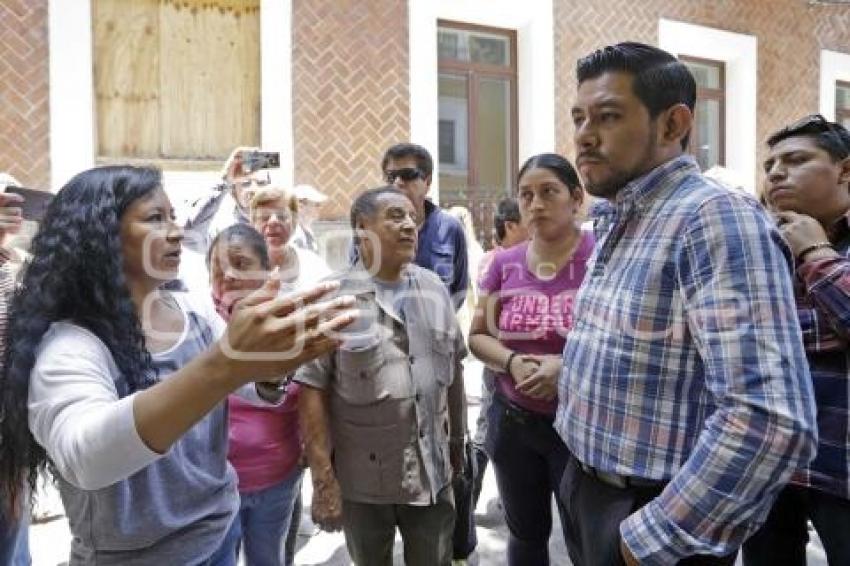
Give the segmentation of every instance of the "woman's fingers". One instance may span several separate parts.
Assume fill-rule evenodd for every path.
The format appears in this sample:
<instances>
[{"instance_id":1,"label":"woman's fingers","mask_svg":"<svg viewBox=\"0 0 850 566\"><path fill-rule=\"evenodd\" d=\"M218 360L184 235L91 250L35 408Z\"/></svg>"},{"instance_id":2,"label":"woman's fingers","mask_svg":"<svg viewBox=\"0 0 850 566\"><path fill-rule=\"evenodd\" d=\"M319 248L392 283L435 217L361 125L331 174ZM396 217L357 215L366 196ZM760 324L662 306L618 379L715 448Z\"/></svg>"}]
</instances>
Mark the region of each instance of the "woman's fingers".
<instances>
[{"instance_id":1,"label":"woman's fingers","mask_svg":"<svg viewBox=\"0 0 850 566\"><path fill-rule=\"evenodd\" d=\"M321 322L330 320L343 312L350 311L354 303L354 297L348 296L342 296L330 300L299 307L297 310L286 316L271 316L268 323L269 331L275 333L288 333L310 331L318 326Z\"/></svg>"},{"instance_id":2,"label":"woman's fingers","mask_svg":"<svg viewBox=\"0 0 850 566\"><path fill-rule=\"evenodd\" d=\"M274 316L279 318L285 317L298 310L304 307L315 303L330 293L336 291L339 287L339 282L323 282L307 290L290 293L273 299L264 303L258 304L257 313L261 316ZM345 301L354 300L347 296L343 296ZM279 278L275 277L278 281L279 286Z\"/></svg>"},{"instance_id":3,"label":"woman's fingers","mask_svg":"<svg viewBox=\"0 0 850 566\"><path fill-rule=\"evenodd\" d=\"M355 320L357 316L357 311L343 311L326 320L313 329L300 335L297 341L302 353L299 357L299 365L310 360L336 349L341 341L338 334L340 330Z\"/></svg>"},{"instance_id":4,"label":"woman's fingers","mask_svg":"<svg viewBox=\"0 0 850 566\"><path fill-rule=\"evenodd\" d=\"M527 393L533 390L539 383L541 377L539 373L530 373L524 380L517 384L516 389L522 392Z\"/></svg>"},{"instance_id":5,"label":"woman's fingers","mask_svg":"<svg viewBox=\"0 0 850 566\"><path fill-rule=\"evenodd\" d=\"M538 370L516 386L517 390L533 398L544 398L550 396L554 387L553 381L548 375Z\"/></svg>"},{"instance_id":6,"label":"woman's fingers","mask_svg":"<svg viewBox=\"0 0 850 566\"><path fill-rule=\"evenodd\" d=\"M236 308L241 309L245 309L249 307L255 307L264 306L275 300L279 292L281 283L280 279L277 275L279 269L275 268L272 272L272 276L267 279L262 286L248 294L237 302ZM263 315L263 309L259 307L258 314Z\"/></svg>"}]
</instances>

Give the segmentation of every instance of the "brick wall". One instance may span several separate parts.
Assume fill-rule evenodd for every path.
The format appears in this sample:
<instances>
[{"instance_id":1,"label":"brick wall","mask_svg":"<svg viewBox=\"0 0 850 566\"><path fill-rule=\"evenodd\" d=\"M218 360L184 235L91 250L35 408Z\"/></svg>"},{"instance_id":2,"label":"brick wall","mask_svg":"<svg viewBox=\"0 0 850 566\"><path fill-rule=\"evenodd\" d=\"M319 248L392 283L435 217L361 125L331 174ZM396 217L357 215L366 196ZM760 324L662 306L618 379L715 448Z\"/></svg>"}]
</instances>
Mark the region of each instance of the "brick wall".
<instances>
[{"instance_id":1,"label":"brick wall","mask_svg":"<svg viewBox=\"0 0 850 566\"><path fill-rule=\"evenodd\" d=\"M408 17L406 0L293 0L293 120L296 181L311 183L333 196L324 214L330 219L344 216L354 192L381 183L378 162L386 146L409 137ZM823 48L850 53L850 10L845 6L812 6L805 0L717 0L711 3L694 0L554 0L556 71L556 148L570 157L573 153L568 109L575 95L574 68L575 59L602 45L628 39L656 44L659 17L755 35L758 39L758 103L757 134L760 141L780 125L818 108L819 52ZM49 187L49 138L47 0L4 0L0 5L0 171L7 170L27 185Z\"/></svg>"},{"instance_id":2,"label":"brick wall","mask_svg":"<svg viewBox=\"0 0 850 566\"><path fill-rule=\"evenodd\" d=\"M601 46L626 40L635 40L655 45L658 41L658 19L663 18L757 36L758 45L757 110L758 164L763 160L764 150L761 141L779 127L802 116L819 110L820 49L850 52L850 9L846 6L813 6L802 0L718 0L710 2L683 0L672 2L668 0L597 0L593 2L578 0L554 0L556 71L556 148L572 159L574 152L569 109L576 90L574 71L576 59ZM727 137L735 132L727 131Z\"/></svg>"},{"instance_id":3,"label":"brick wall","mask_svg":"<svg viewBox=\"0 0 850 566\"><path fill-rule=\"evenodd\" d=\"M47 14L47 0L3 0L0 4L0 171L9 172L23 184L36 188L48 189L50 181L49 142L49 72Z\"/></svg>"},{"instance_id":4,"label":"brick wall","mask_svg":"<svg viewBox=\"0 0 850 566\"><path fill-rule=\"evenodd\" d=\"M312 184L330 196L329 203L322 212L326 218L346 217L352 196L362 189L374 187L381 183L380 160L386 147L409 137L409 96L407 2L403 0L294 0L293 5L293 119L295 182Z\"/></svg>"}]
</instances>

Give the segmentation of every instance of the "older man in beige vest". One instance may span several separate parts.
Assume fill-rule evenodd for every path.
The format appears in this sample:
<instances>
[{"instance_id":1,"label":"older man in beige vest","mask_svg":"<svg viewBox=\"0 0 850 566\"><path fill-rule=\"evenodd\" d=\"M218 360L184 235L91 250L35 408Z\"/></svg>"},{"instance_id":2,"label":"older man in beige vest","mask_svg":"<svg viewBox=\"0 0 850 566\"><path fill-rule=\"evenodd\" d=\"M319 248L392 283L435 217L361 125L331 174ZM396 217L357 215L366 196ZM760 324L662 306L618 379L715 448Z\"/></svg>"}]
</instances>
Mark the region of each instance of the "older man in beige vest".
<instances>
[{"instance_id":1,"label":"older man in beige vest","mask_svg":"<svg viewBox=\"0 0 850 566\"><path fill-rule=\"evenodd\" d=\"M364 192L354 202L351 217L360 259L354 266L332 277L341 282L340 293L356 295L361 318L343 333L339 350L302 367L294 379L303 385L300 406L306 449L314 486L312 517L325 530L344 529L349 553L358 566L391 566L395 528L400 529L407 566L435 566L451 564L454 505L450 484L453 471L460 472L465 425L461 360L467 353L448 294L438 276L412 263L417 245L415 209L403 193L389 186Z\"/></svg>"}]
</instances>

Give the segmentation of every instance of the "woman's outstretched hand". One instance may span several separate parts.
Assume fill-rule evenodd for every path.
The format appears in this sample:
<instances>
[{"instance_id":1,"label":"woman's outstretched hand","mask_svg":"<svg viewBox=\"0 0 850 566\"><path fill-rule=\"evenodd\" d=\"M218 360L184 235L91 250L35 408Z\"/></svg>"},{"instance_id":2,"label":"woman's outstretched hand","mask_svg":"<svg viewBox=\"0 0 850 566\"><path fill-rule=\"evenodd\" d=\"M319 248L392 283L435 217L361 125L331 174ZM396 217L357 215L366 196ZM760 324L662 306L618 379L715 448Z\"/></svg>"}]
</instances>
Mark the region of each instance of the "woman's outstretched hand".
<instances>
[{"instance_id":1,"label":"woman's outstretched hand","mask_svg":"<svg viewBox=\"0 0 850 566\"><path fill-rule=\"evenodd\" d=\"M280 279L272 275L263 286L240 300L234 307L227 330L218 343L219 349L234 375L249 381L261 380L289 373L305 363L336 348L340 341L339 331L356 319L356 310L350 309L354 304L353 296L340 296L332 299L321 300L339 287L335 282L322 283L310 289L279 297Z\"/></svg>"}]
</instances>

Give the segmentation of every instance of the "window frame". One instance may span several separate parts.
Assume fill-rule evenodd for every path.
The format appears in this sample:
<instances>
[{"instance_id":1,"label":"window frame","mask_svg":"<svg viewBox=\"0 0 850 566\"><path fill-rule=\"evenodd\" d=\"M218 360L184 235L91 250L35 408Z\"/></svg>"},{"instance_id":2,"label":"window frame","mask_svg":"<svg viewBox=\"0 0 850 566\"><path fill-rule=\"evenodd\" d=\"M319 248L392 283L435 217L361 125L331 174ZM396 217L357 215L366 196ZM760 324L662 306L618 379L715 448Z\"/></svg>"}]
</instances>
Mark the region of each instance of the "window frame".
<instances>
[{"instance_id":1,"label":"window frame","mask_svg":"<svg viewBox=\"0 0 850 566\"><path fill-rule=\"evenodd\" d=\"M843 107L838 107L838 91L840 88L850 90L850 81L836 80L835 83L835 122L841 124L845 120L850 121L850 105Z\"/></svg>"},{"instance_id":2,"label":"window frame","mask_svg":"<svg viewBox=\"0 0 850 566\"><path fill-rule=\"evenodd\" d=\"M437 75L446 74L466 77L467 84L467 188L477 188L479 181L479 161L474 150L477 144L477 128L478 86L481 79L505 79L509 82L510 108L510 158L508 174L509 186L508 196L514 193L513 181L518 170L518 120L517 71L517 32L514 30L448 20L437 19L437 34L444 28L467 32L480 32L503 37L509 39L510 65L503 66L444 59L440 59L438 53L437 68Z\"/></svg>"},{"instance_id":3,"label":"window frame","mask_svg":"<svg viewBox=\"0 0 850 566\"><path fill-rule=\"evenodd\" d=\"M710 88L697 86L696 101L705 100L714 100L718 102L719 108L719 133L720 137L719 150L719 160L717 165L725 167L727 162L726 155L726 89L727 85L726 76L726 61L710 59L683 54L679 56L679 60L686 64L690 62L719 69L719 88ZM689 154L696 156L694 145L697 135L697 124L695 120L691 131L687 150Z\"/></svg>"}]
</instances>

